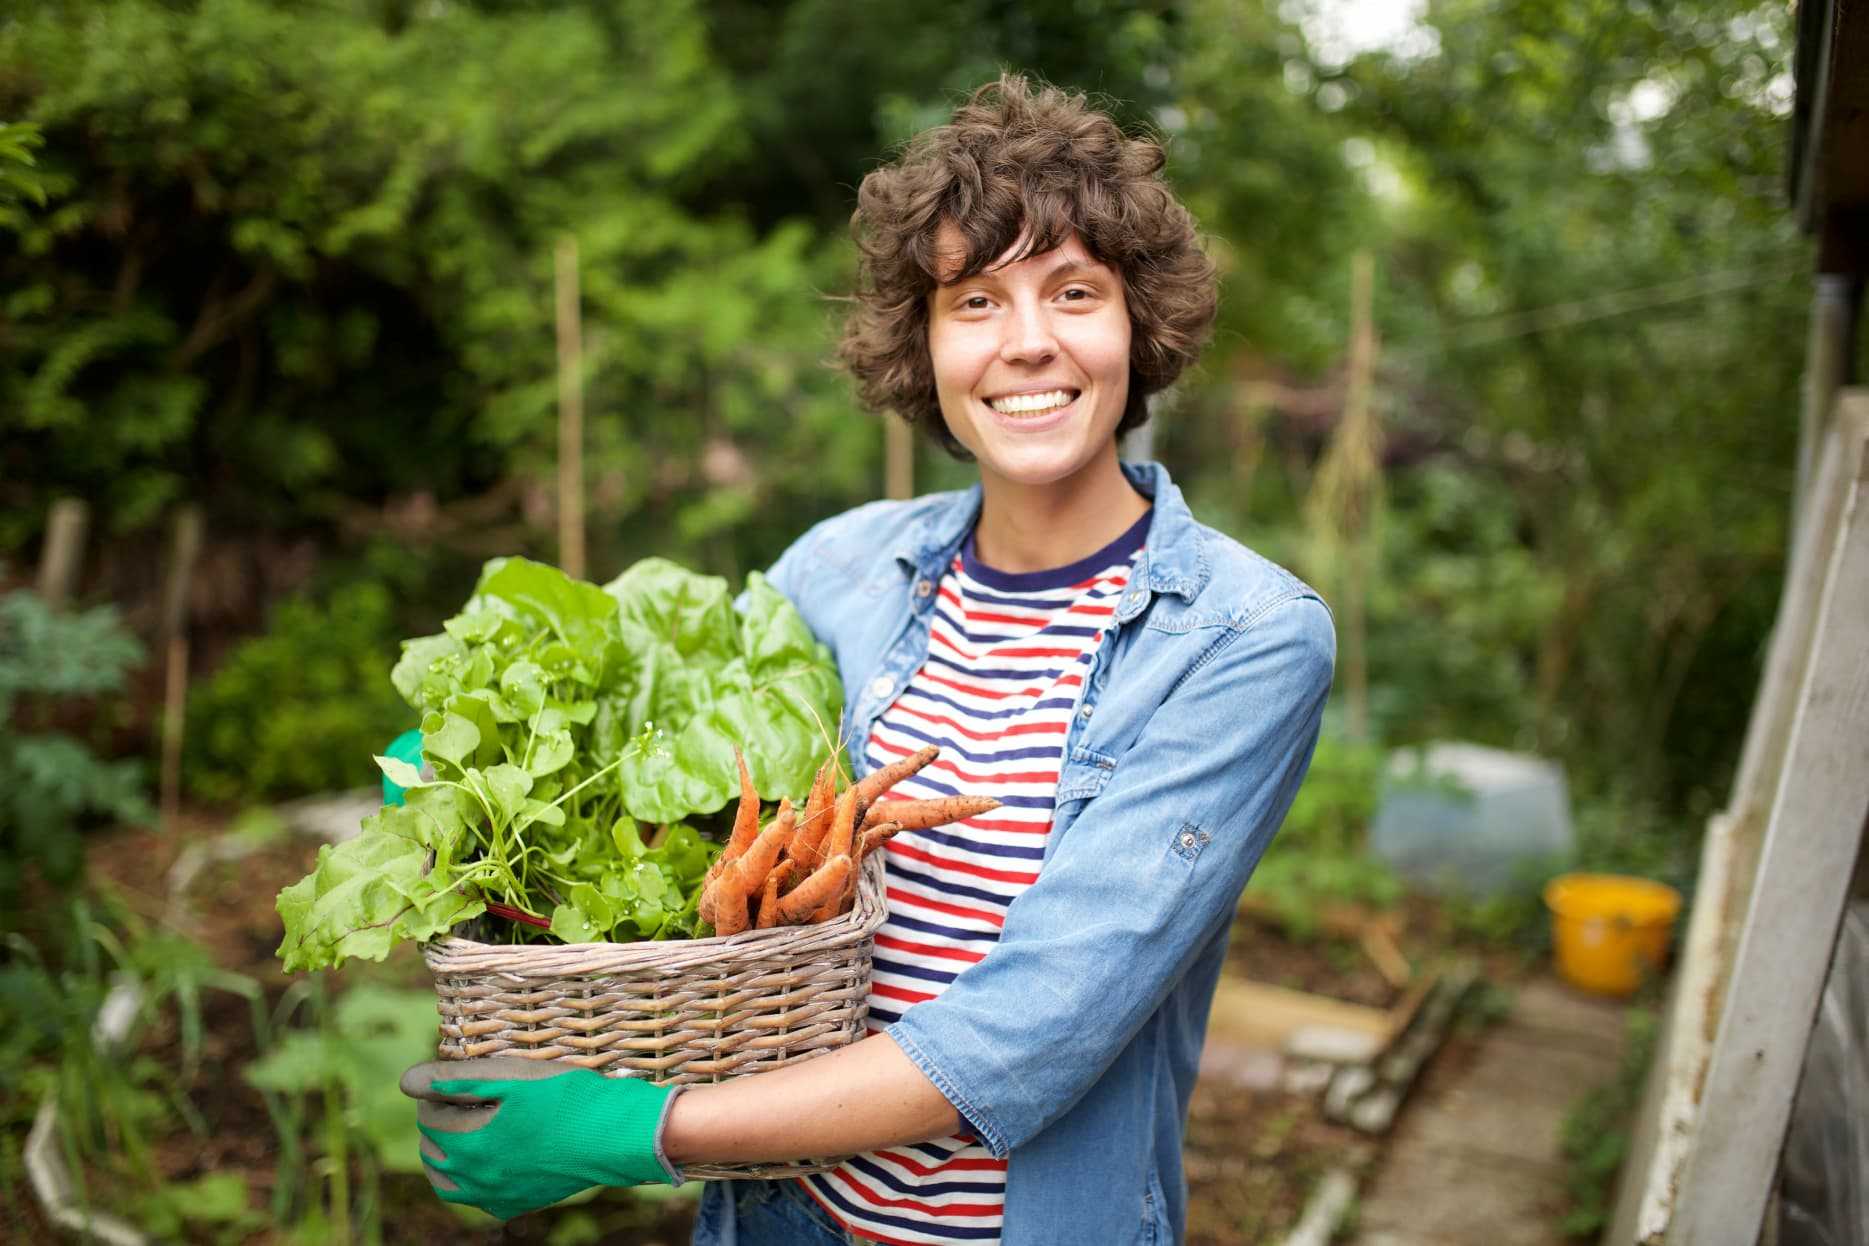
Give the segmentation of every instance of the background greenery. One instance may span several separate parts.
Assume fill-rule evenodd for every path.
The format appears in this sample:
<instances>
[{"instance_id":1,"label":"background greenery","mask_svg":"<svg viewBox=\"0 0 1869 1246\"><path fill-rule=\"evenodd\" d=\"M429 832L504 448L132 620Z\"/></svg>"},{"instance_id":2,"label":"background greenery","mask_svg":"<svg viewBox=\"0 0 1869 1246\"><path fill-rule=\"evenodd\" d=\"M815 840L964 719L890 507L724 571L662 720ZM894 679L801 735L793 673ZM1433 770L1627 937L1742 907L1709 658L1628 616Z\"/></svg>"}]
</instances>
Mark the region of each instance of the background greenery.
<instances>
[{"instance_id":1,"label":"background greenery","mask_svg":"<svg viewBox=\"0 0 1869 1246\"><path fill-rule=\"evenodd\" d=\"M50 0L0 18L0 290L0 562L30 567L51 498L92 499L98 552L89 586L146 625L165 517L185 500L206 508L210 566L245 568L198 591L194 624L212 637L188 752L194 793L228 801L326 786L344 775L361 741L403 725L368 685L392 638L433 629L487 553L553 554L552 247L569 233L582 250L594 578L652 551L735 577L770 561L807 523L878 493L882 432L823 361L852 265L846 219L863 172L1003 65L1098 93L1122 119L1168 138L1171 176L1211 234L1226 277L1221 333L1203 368L1164 404L1154 443L1206 519L1331 586L1305 535L1301 508L1341 398L1352 255L1374 256L1385 477L1370 625L1374 735L1386 744L1452 735L1559 756L1592 814L1591 852L1680 871L1731 770L1778 585L1791 477L1807 254L1784 205L1790 16L1776 3L1436 0L1404 45L1350 56L1302 0L962 1L931 11L845 2L401 0ZM292 767L238 764L243 747L271 757L279 730L300 741ZM924 489L967 479L927 450L918 469ZM270 624L274 635L230 656L227 645Z\"/></svg>"}]
</instances>

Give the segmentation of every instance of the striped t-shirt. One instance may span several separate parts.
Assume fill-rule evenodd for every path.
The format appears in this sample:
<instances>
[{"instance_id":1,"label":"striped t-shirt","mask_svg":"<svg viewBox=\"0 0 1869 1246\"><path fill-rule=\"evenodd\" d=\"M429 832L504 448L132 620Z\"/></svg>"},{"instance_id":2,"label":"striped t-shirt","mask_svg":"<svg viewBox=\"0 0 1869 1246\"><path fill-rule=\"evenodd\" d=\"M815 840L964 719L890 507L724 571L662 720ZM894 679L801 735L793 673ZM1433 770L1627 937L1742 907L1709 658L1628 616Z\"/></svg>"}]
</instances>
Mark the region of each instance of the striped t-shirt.
<instances>
[{"instance_id":1,"label":"striped t-shirt","mask_svg":"<svg viewBox=\"0 0 1869 1246\"><path fill-rule=\"evenodd\" d=\"M930 831L901 833L887 843L887 917L875 935L869 1026L879 1032L916 1003L937 997L958 974L990 953L999 936L1006 908L1038 876L1058 785L1064 739L1095 653L1146 537L1151 511L1104 549L1067 567L1032 573L1006 574L980 564L970 536L939 584L926 662L877 721L866 744L869 765L878 768L933 743L940 758L895 788L885 800L985 794L1002 801L991 813ZM811 1196L850 1231L887 1243L995 1244L1000 1238L1007 1163L966 1134L860 1155L828 1173L799 1179Z\"/></svg>"}]
</instances>

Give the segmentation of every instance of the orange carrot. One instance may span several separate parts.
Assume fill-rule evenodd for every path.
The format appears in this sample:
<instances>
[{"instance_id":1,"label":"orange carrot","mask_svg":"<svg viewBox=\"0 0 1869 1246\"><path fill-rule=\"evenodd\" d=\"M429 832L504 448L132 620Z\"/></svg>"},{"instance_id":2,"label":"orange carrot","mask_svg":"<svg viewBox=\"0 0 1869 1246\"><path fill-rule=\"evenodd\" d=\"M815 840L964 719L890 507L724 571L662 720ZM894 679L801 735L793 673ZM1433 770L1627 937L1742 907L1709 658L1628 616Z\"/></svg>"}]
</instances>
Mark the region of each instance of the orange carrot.
<instances>
[{"instance_id":1,"label":"orange carrot","mask_svg":"<svg viewBox=\"0 0 1869 1246\"><path fill-rule=\"evenodd\" d=\"M734 754L740 781L740 800L727 849L722 855L731 862L751 847L758 834L759 797L753 785L743 757L736 747Z\"/></svg>"},{"instance_id":2,"label":"orange carrot","mask_svg":"<svg viewBox=\"0 0 1869 1246\"><path fill-rule=\"evenodd\" d=\"M858 804L866 810L877 798L903 780L916 773L935 759L939 750L934 746L927 746L905 758L878 769L857 782L853 787L858 793Z\"/></svg>"},{"instance_id":3,"label":"orange carrot","mask_svg":"<svg viewBox=\"0 0 1869 1246\"><path fill-rule=\"evenodd\" d=\"M804 811L797 821L797 828L789 854L792 858L809 864L812 870L822 863L822 857L818 850L829 830L835 795L834 758L827 758L814 780Z\"/></svg>"},{"instance_id":4,"label":"orange carrot","mask_svg":"<svg viewBox=\"0 0 1869 1246\"><path fill-rule=\"evenodd\" d=\"M782 864L769 872L758 907L758 913L755 925L757 929L768 929L779 925L780 888L791 869L790 865Z\"/></svg>"},{"instance_id":5,"label":"orange carrot","mask_svg":"<svg viewBox=\"0 0 1869 1246\"><path fill-rule=\"evenodd\" d=\"M748 896L738 885L738 880L733 870L722 874L714 884L715 897L712 909L715 915L712 921L716 934L725 936L740 933L749 927Z\"/></svg>"},{"instance_id":6,"label":"orange carrot","mask_svg":"<svg viewBox=\"0 0 1869 1246\"><path fill-rule=\"evenodd\" d=\"M999 807L1001 802L994 798L981 796L956 796L916 800L879 801L867 811L860 829L866 830L885 821L895 822L907 829L929 829L983 814Z\"/></svg>"},{"instance_id":7,"label":"orange carrot","mask_svg":"<svg viewBox=\"0 0 1869 1246\"><path fill-rule=\"evenodd\" d=\"M859 863L889 839L906 828L901 823L887 822L865 830L860 837L856 859Z\"/></svg>"},{"instance_id":8,"label":"orange carrot","mask_svg":"<svg viewBox=\"0 0 1869 1246\"><path fill-rule=\"evenodd\" d=\"M843 887L853 868L852 859L847 855L841 855L833 858L802 882L779 902L778 921L787 924L802 924L828 900L834 900L840 896Z\"/></svg>"},{"instance_id":9,"label":"orange carrot","mask_svg":"<svg viewBox=\"0 0 1869 1246\"><path fill-rule=\"evenodd\" d=\"M764 886L767 875L772 872L781 851L793 836L794 812L789 799L782 799L777 816L757 838L752 846L733 863L731 870L736 888L749 897L758 894Z\"/></svg>"},{"instance_id":10,"label":"orange carrot","mask_svg":"<svg viewBox=\"0 0 1869 1246\"><path fill-rule=\"evenodd\" d=\"M821 846L822 858L827 861L839 855L846 855L851 852L856 818L856 805L860 798L857 789L853 787L845 791L838 801L830 831Z\"/></svg>"}]
</instances>

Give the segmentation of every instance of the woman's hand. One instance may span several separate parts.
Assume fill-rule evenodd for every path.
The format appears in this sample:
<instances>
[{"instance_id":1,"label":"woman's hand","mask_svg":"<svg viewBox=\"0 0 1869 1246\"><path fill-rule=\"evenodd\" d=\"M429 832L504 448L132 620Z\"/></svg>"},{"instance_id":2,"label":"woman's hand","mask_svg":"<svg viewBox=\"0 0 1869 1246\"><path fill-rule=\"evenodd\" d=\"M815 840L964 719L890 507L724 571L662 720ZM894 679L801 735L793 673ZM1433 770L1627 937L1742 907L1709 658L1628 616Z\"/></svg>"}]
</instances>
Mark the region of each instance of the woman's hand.
<instances>
[{"instance_id":1,"label":"woman's hand","mask_svg":"<svg viewBox=\"0 0 1869 1246\"><path fill-rule=\"evenodd\" d=\"M422 1063L411 1068L401 1077L400 1090L419 1101L418 1117L425 1172L441 1200L474 1205L504 1221L543 1207L590 1187L680 1183L681 1177L659 1153L659 1133L675 1089L632 1078L607 1078L592 1070L512 1057Z\"/></svg>"}]
</instances>

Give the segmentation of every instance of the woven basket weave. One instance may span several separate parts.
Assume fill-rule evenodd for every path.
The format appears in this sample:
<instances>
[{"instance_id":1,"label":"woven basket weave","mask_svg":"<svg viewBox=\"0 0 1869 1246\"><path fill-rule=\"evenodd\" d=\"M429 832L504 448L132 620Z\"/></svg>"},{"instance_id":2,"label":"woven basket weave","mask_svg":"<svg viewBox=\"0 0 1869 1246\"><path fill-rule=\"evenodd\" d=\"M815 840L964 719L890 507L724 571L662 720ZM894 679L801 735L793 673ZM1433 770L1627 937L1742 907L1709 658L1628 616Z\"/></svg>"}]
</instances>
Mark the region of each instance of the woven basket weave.
<instances>
[{"instance_id":1,"label":"woven basket weave","mask_svg":"<svg viewBox=\"0 0 1869 1246\"><path fill-rule=\"evenodd\" d=\"M552 945L494 945L455 935L426 944L423 955L437 987L442 1060L499 1055L558 1061L599 1070L607 1076L640 1076L665 1085L715 1082L812 1058L863 1038L871 973L872 934L885 918L882 853L865 860L853 911L830 922L683 941ZM702 1178L770 1178L826 1171L842 1157L758 1165L688 1166L686 1175Z\"/></svg>"}]
</instances>

